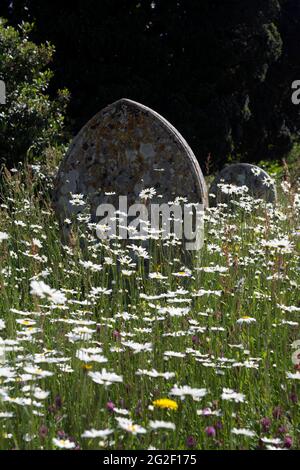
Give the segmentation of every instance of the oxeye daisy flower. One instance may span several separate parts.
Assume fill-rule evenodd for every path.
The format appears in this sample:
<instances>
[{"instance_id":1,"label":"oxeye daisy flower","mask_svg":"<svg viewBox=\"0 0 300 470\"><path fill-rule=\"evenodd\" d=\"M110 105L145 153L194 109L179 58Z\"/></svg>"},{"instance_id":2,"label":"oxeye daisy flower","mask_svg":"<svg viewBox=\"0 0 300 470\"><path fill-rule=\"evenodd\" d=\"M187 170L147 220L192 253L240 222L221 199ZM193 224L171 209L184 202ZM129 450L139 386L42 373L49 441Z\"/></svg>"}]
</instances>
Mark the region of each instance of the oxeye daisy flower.
<instances>
[{"instance_id":1,"label":"oxeye daisy flower","mask_svg":"<svg viewBox=\"0 0 300 470\"><path fill-rule=\"evenodd\" d=\"M204 388L200 389L191 387L186 385L179 388L176 384L172 389L170 393L171 395L178 396L184 399L187 395L192 396L192 397L195 401L199 401L202 398L207 394L207 390Z\"/></svg>"},{"instance_id":2,"label":"oxeye daisy flower","mask_svg":"<svg viewBox=\"0 0 300 470\"><path fill-rule=\"evenodd\" d=\"M300 380L300 372L292 373L287 372L286 375L288 379Z\"/></svg>"},{"instance_id":3,"label":"oxeye daisy flower","mask_svg":"<svg viewBox=\"0 0 300 470\"><path fill-rule=\"evenodd\" d=\"M173 276L178 277L191 277L192 274L190 270L188 269L183 270L178 272L172 273Z\"/></svg>"},{"instance_id":4,"label":"oxeye daisy flower","mask_svg":"<svg viewBox=\"0 0 300 470\"><path fill-rule=\"evenodd\" d=\"M150 421L149 425L151 429L156 430L158 429L162 429L175 430L176 428L175 424L171 422L161 421L158 420L154 421Z\"/></svg>"},{"instance_id":5,"label":"oxeye daisy flower","mask_svg":"<svg viewBox=\"0 0 300 470\"><path fill-rule=\"evenodd\" d=\"M246 186L237 186L233 184L228 184L220 183L222 184L218 184L218 186L221 190L222 193L232 195L232 194L241 195L248 192L249 190L250 189Z\"/></svg>"},{"instance_id":6,"label":"oxeye daisy flower","mask_svg":"<svg viewBox=\"0 0 300 470\"><path fill-rule=\"evenodd\" d=\"M148 376L152 378L164 378L165 380L169 380L174 377L175 377L175 373L171 372L160 373L154 369L150 370L143 370L139 369L136 371L136 375L144 375Z\"/></svg>"},{"instance_id":7,"label":"oxeye daisy flower","mask_svg":"<svg viewBox=\"0 0 300 470\"><path fill-rule=\"evenodd\" d=\"M262 240L261 244L262 244L263 247L276 249L286 253L291 253L294 247L293 243L286 237L279 239L266 240Z\"/></svg>"},{"instance_id":8,"label":"oxeye daisy flower","mask_svg":"<svg viewBox=\"0 0 300 470\"><path fill-rule=\"evenodd\" d=\"M31 365L29 365L24 367L24 371L35 376L44 377L49 377L53 375L53 372L48 371L41 369L38 367Z\"/></svg>"},{"instance_id":9,"label":"oxeye daisy flower","mask_svg":"<svg viewBox=\"0 0 300 470\"><path fill-rule=\"evenodd\" d=\"M142 352L151 352L152 350L152 343L144 343L146 344L140 343L136 343L132 341L123 341L122 344L123 345L133 350L135 355L136 354Z\"/></svg>"},{"instance_id":10,"label":"oxeye daisy flower","mask_svg":"<svg viewBox=\"0 0 300 470\"><path fill-rule=\"evenodd\" d=\"M241 324L245 323L248 324L255 323L256 321L256 319L252 317L247 316L243 316L245 317L242 317L236 321L237 324Z\"/></svg>"},{"instance_id":11,"label":"oxeye daisy flower","mask_svg":"<svg viewBox=\"0 0 300 470\"><path fill-rule=\"evenodd\" d=\"M221 416L221 411L219 410L211 410L211 408L206 408L202 410L197 410L197 414L200 416Z\"/></svg>"},{"instance_id":12,"label":"oxeye daisy flower","mask_svg":"<svg viewBox=\"0 0 300 470\"><path fill-rule=\"evenodd\" d=\"M74 449L75 447L75 443L67 439L61 439L53 438L53 440L52 441L55 446L62 449Z\"/></svg>"},{"instance_id":13,"label":"oxeye daisy flower","mask_svg":"<svg viewBox=\"0 0 300 470\"><path fill-rule=\"evenodd\" d=\"M134 244L130 244L132 245L128 245L127 248L130 248L137 256L142 258L145 259L149 259L149 255L146 249L141 246L136 245Z\"/></svg>"},{"instance_id":14,"label":"oxeye daisy flower","mask_svg":"<svg viewBox=\"0 0 300 470\"><path fill-rule=\"evenodd\" d=\"M238 429L237 428L233 428L231 431L232 434L238 435L242 435L248 437L254 437L256 435L255 432L251 431L252 430L242 428Z\"/></svg>"},{"instance_id":15,"label":"oxeye daisy flower","mask_svg":"<svg viewBox=\"0 0 300 470\"><path fill-rule=\"evenodd\" d=\"M82 194L71 194L71 200L69 201L71 205L75 206L79 206L80 207L85 205L86 204L84 200L84 195Z\"/></svg>"},{"instance_id":16,"label":"oxeye daisy flower","mask_svg":"<svg viewBox=\"0 0 300 470\"><path fill-rule=\"evenodd\" d=\"M150 273L149 274L149 279L154 279L163 280L168 279L167 276L162 275L160 272L152 272Z\"/></svg>"},{"instance_id":17,"label":"oxeye daisy flower","mask_svg":"<svg viewBox=\"0 0 300 470\"><path fill-rule=\"evenodd\" d=\"M120 428L134 435L139 434L144 434L147 432L146 429L141 426L137 424L135 424L129 419L120 417L116 417L116 419Z\"/></svg>"},{"instance_id":18,"label":"oxeye daisy flower","mask_svg":"<svg viewBox=\"0 0 300 470\"><path fill-rule=\"evenodd\" d=\"M3 240L7 240L9 237L9 235L5 232L0 232L0 244Z\"/></svg>"},{"instance_id":19,"label":"oxeye daisy flower","mask_svg":"<svg viewBox=\"0 0 300 470\"><path fill-rule=\"evenodd\" d=\"M263 437L259 439L262 440L260 441L266 444L269 444L278 445L282 444L282 440L279 438L269 438Z\"/></svg>"},{"instance_id":20,"label":"oxeye daisy flower","mask_svg":"<svg viewBox=\"0 0 300 470\"><path fill-rule=\"evenodd\" d=\"M261 172L261 169L257 167L253 167L255 168L251 168L251 172L256 176L259 176Z\"/></svg>"},{"instance_id":21,"label":"oxeye daisy flower","mask_svg":"<svg viewBox=\"0 0 300 470\"><path fill-rule=\"evenodd\" d=\"M269 177L264 177L263 184L264 185L268 187L269 187L275 184L275 180L272 178L268 176Z\"/></svg>"},{"instance_id":22,"label":"oxeye daisy flower","mask_svg":"<svg viewBox=\"0 0 300 470\"><path fill-rule=\"evenodd\" d=\"M178 405L176 401L166 398L162 398L154 401L153 402L154 407L163 409L167 409L176 411L178 409Z\"/></svg>"},{"instance_id":23,"label":"oxeye daisy flower","mask_svg":"<svg viewBox=\"0 0 300 470\"><path fill-rule=\"evenodd\" d=\"M221 398L226 401L233 401L237 403L244 402L245 402L245 395L240 393L238 393L233 390L225 388L223 388L223 392Z\"/></svg>"},{"instance_id":24,"label":"oxeye daisy flower","mask_svg":"<svg viewBox=\"0 0 300 470\"><path fill-rule=\"evenodd\" d=\"M151 199L156 195L156 191L155 188L150 187L152 188L147 188L141 191L139 195L139 197L143 200Z\"/></svg>"},{"instance_id":25,"label":"oxeye daisy flower","mask_svg":"<svg viewBox=\"0 0 300 470\"><path fill-rule=\"evenodd\" d=\"M113 430L108 429L102 430L98 430L92 429L84 432L81 436L83 438L90 438L88 439L95 438L104 438L108 436L113 433Z\"/></svg>"},{"instance_id":26,"label":"oxeye daisy flower","mask_svg":"<svg viewBox=\"0 0 300 470\"><path fill-rule=\"evenodd\" d=\"M43 281L37 281L33 280L30 285L31 287L31 294L41 298L43 299L45 298L51 301L56 304L62 304L66 303L67 300L65 294L58 290L53 289L49 286Z\"/></svg>"},{"instance_id":27,"label":"oxeye daisy flower","mask_svg":"<svg viewBox=\"0 0 300 470\"><path fill-rule=\"evenodd\" d=\"M123 382L123 377L114 373L115 372L109 372L104 368L103 370L102 368L102 372L89 372L88 374L95 383L102 385L108 386L112 384L113 383L119 383Z\"/></svg>"}]
</instances>

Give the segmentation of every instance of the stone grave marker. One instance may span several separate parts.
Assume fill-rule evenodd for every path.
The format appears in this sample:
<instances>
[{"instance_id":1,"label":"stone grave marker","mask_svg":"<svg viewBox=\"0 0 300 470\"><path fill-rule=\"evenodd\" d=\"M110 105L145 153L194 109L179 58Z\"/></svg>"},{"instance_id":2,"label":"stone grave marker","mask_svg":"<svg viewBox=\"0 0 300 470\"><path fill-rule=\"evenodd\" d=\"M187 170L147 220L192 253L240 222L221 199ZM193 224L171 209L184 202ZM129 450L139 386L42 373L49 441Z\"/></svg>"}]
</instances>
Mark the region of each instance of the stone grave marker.
<instances>
[{"instance_id":1,"label":"stone grave marker","mask_svg":"<svg viewBox=\"0 0 300 470\"><path fill-rule=\"evenodd\" d=\"M232 199L237 199L238 195L235 193L234 186L240 188L243 194L243 186L249 189L244 194L248 194L256 199L262 199L269 203L276 203L276 188L273 180L266 171L254 165L245 163L239 163L226 166L217 176L214 181L213 181L209 190L209 203L210 207L214 207L219 203L228 203Z\"/></svg>"},{"instance_id":2,"label":"stone grave marker","mask_svg":"<svg viewBox=\"0 0 300 470\"><path fill-rule=\"evenodd\" d=\"M143 189L153 187L157 195L162 195L158 203L173 201L177 197L185 197L191 203L202 203L206 208L208 204L207 188L199 165L190 147L177 130L165 119L150 108L128 99L122 99L105 108L97 114L85 125L74 139L59 169L55 184L53 203L65 236L69 230L64 223L65 218L81 211L80 205L71 205L71 194L82 194L90 207L92 217L94 219L98 205L108 203L118 205L118 196L128 196L128 204L135 203Z\"/></svg>"}]
</instances>

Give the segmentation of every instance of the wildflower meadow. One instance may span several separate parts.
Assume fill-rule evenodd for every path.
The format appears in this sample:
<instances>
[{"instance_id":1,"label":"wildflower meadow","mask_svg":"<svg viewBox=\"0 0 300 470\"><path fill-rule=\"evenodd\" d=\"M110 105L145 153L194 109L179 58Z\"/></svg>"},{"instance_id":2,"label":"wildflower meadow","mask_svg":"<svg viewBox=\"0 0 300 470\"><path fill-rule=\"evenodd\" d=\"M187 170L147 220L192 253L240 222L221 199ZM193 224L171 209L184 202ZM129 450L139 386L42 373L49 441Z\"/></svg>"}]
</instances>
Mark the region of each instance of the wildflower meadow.
<instances>
[{"instance_id":1,"label":"wildflower meadow","mask_svg":"<svg viewBox=\"0 0 300 470\"><path fill-rule=\"evenodd\" d=\"M243 195L232 203L232 208L225 204L204 211L204 247L188 254L175 238L164 239L150 232L145 241L100 240L87 212L80 213L69 244L62 243L60 231L51 203L52 179L41 166L26 166L4 170L2 175L0 221L0 449L104 449L108 450L137 449L300 449L299 381L300 377L299 287L300 281L300 185L285 179L278 180L278 203L274 205ZM151 198L154 191L150 188L144 197Z\"/></svg>"}]
</instances>

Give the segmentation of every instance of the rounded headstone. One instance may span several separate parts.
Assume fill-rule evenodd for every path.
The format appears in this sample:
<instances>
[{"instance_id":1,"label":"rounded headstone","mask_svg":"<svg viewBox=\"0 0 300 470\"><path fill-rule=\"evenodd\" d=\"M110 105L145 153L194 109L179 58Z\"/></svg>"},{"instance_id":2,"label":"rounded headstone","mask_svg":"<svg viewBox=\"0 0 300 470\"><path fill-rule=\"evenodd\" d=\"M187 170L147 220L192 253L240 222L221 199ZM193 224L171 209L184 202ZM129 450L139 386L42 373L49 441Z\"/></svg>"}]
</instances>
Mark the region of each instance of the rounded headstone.
<instances>
[{"instance_id":1,"label":"rounded headstone","mask_svg":"<svg viewBox=\"0 0 300 470\"><path fill-rule=\"evenodd\" d=\"M206 207L208 203L207 188L199 165L191 149L181 135L167 120L151 109L139 103L126 99L122 99L105 108L97 114L85 125L74 139L59 169L55 184L54 199L54 206L61 223L68 217L79 212L79 207L70 203L71 194L81 194L88 200L93 218L99 204L107 203L116 204L119 196L128 196L128 204L135 204L141 191L151 187L155 188L157 195L161 195L159 203L173 201L178 197L184 197L191 203L201 203Z\"/></svg>"},{"instance_id":2,"label":"rounded headstone","mask_svg":"<svg viewBox=\"0 0 300 470\"><path fill-rule=\"evenodd\" d=\"M210 207L214 207L220 203L227 203L233 199L236 201L238 194L235 190L236 186L241 190L240 194L247 194L257 199L261 199L269 203L276 203L276 189L274 181L268 174L266 171L254 165L245 163L227 165L217 176L214 181L213 181L209 190L209 203ZM243 187L249 188L244 192Z\"/></svg>"}]
</instances>

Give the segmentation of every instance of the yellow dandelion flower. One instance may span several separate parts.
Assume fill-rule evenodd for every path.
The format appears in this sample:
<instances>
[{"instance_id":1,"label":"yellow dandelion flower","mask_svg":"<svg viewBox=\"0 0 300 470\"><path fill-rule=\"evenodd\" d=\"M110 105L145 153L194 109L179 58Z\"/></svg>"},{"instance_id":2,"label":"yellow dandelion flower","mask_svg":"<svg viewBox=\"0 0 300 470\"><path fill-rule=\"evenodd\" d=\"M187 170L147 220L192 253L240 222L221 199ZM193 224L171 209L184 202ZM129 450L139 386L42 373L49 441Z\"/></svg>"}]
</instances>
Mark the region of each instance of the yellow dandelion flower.
<instances>
[{"instance_id":1,"label":"yellow dandelion flower","mask_svg":"<svg viewBox=\"0 0 300 470\"><path fill-rule=\"evenodd\" d=\"M176 401L167 398L163 398L161 399L155 400L153 403L154 406L158 408L174 410L176 411L178 409L178 405Z\"/></svg>"},{"instance_id":2,"label":"yellow dandelion flower","mask_svg":"<svg viewBox=\"0 0 300 470\"><path fill-rule=\"evenodd\" d=\"M87 364L83 364L82 367L83 370L86 371L91 370L93 368L92 365Z\"/></svg>"}]
</instances>

